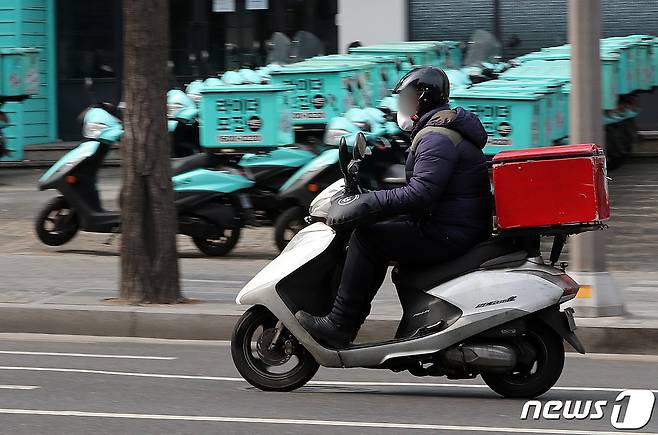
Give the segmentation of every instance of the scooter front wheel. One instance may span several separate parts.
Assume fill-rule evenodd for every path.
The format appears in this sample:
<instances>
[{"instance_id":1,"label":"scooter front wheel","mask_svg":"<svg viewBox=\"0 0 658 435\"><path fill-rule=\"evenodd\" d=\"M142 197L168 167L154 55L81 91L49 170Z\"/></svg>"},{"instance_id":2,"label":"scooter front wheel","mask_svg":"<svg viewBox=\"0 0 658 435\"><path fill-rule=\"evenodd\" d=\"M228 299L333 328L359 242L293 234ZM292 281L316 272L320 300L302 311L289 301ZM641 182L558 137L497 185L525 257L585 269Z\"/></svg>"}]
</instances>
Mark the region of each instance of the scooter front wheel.
<instances>
[{"instance_id":1,"label":"scooter front wheel","mask_svg":"<svg viewBox=\"0 0 658 435\"><path fill-rule=\"evenodd\" d=\"M60 196L50 201L39 214L35 221L35 230L38 238L45 244L51 246L59 246L64 244L71 240L77 233L79 229L79 223L77 215L73 209L64 198Z\"/></svg>"},{"instance_id":2,"label":"scooter front wheel","mask_svg":"<svg viewBox=\"0 0 658 435\"><path fill-rule=\"evenodd\" d=\"M240 237L240 227L235 227L233 228L224 228L218 231L216 235L201 237L194 237L193 242L201 252L209 256L223 256L228 254L236 245Z\"/></svg>"},{"instance_id":3,"label":"scooter front wheel","mask_svg":"<svg viewBox=\"0 0 658 435\"><path fill-rule=\"evenodd\" d=\"M292 391L304 385L315 375L319 366L311 354L294 338L268 309L262 306L254 306L245 312L236 325L233 334L231 342L231 351L233 360L236 367L245 380L255 387L265 391Z\"/></svg>"},{"instance_id":4,"label":"scooter front wheel","mask_svg":"<svg viewBox=\"0 0 658 435\"><path fill-rule=\"evenodd\" d=\"M522 339L524 341L523 345L531 347L534 353L532 360L524 364L519 364L512 373L503 374L497 373L482 373L483 380L493 391L505 397L512 398L534 398L548 391L558 380L563 370L565 355L563 340L554 330L542 323L538 322L530 326L526 334Z\"/></svg>"}]
</instances>

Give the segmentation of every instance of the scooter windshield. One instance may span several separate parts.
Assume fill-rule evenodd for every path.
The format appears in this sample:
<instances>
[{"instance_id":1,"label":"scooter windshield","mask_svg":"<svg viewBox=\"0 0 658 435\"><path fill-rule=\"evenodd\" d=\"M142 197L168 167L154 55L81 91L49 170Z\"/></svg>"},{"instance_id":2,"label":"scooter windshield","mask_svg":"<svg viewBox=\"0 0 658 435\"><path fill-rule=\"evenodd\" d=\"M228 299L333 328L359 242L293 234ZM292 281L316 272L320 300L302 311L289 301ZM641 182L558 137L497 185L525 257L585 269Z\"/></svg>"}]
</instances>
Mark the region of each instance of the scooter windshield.
<instances>
[{"instance_id":1,"label":"scooter windshield","mask_svg":"<svg viewBox=\"0 0 658 435\"><path fill-rule=\"evenodd\" d=\"M465 65L470 66L480 66L484 63L489 63L493 64L498 62L502 52L502 48L501 44L494 35L489 32L482 29L478 29L472 34L470 41L468 51L465 58Z\"/></svg>"},{"instance_id":2,"label":"scooter windshield","mask_svg":"<svg viewBox=\"0 0 658 435\"><path fill-rule=\"evenodd\" d=\"M275 32L267 43L268 50L267 59L267 64L278 64L282 65L290 63L291 59L291 40L284 34L280 32Z\"/></svg>"},{"instance_id":3,"label":"scooter windshield","mask_svg":"<svg viewBox=\"0 0 658 435\"><path fill-rule=\"evenodd\" d=\"M292 46L292 56L295 62L297 62L317 56L324 55L325 51L324 45L318 37L312 33L307 31L300 31L295 34Z\"/></svg>"}]
</instances>

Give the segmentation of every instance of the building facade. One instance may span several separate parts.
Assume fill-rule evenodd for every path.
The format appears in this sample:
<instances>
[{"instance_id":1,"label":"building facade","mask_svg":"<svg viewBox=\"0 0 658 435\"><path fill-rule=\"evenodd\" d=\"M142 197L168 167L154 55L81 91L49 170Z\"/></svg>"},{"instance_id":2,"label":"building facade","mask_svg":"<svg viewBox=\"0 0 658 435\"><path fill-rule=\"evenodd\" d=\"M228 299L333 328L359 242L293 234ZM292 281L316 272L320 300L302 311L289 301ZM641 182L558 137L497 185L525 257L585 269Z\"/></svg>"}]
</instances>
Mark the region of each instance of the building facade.
<instances>
[{"instance_id":1,"label":"building facade","mask_svg":"<svg viewBox=\"0 0 658 435\"><path fill-rule=\"evenodd\" d=\"M566 22L567 0L472 0L468 2L425 0L170 0L170 57L172 61L171 86L245 65L257 65L265 62L268 41L274 32L281 32L292 38L298 30L312 32L323 42L327 53L343 51L349 43L358 40L365 44L390 41L417 40L453 40L468 41L475 29L485 29L495 34L502 43L504 57L512 57L547 46L561 44L567 41ZM14 125L6 130L10 147L16 150L11 159L20 161L22 146L80 139L79 114L93 99L120 102L122 82L122 0L0 0L0 47L38 47L41 51L41 91L33 98L21 103L7 103L4 108ZM602 0L604 37L643 33L658 34L658 1L622 0ZM641 128L658 130L658 109L652 109L639 118ZM643 96L645 107L658 107L658 96ZM94 82L92 95L84 87L85 77L91 77Z\"/></svg>"}]
</instances>

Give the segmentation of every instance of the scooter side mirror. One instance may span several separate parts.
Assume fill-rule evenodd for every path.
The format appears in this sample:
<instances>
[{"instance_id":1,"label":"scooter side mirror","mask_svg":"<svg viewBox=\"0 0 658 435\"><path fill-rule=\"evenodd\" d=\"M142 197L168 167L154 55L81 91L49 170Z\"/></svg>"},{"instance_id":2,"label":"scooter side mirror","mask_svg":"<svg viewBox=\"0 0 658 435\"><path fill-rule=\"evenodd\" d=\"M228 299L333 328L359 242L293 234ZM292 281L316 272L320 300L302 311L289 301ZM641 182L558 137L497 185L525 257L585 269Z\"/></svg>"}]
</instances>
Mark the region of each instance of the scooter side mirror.
<instances>
[{"instance_id":1,"label":"scooter side mirror","mask_svg":"<svg viewBox=\"0 0 658 435\"><path fill-rule=\"evenodd\" d=\"M366 155L367 151L367 141L365 135L361 132L359 132L356 137L354 146L353 153L354 160L359 160L363 159Z\"/></svg>"},{"instance_id":2,"label":"scooter side mirror","mask_svg":"<svg viewBox=\"0 0 658 435\"><path fill-rule=\"evenodd\" d=\"M341 137L338 150L339 152L339 164L341 171L345 177L348 177L348 167L351 160L350 154L348 150L347 143L344 137Z\"/></svg>"}]
</instances>

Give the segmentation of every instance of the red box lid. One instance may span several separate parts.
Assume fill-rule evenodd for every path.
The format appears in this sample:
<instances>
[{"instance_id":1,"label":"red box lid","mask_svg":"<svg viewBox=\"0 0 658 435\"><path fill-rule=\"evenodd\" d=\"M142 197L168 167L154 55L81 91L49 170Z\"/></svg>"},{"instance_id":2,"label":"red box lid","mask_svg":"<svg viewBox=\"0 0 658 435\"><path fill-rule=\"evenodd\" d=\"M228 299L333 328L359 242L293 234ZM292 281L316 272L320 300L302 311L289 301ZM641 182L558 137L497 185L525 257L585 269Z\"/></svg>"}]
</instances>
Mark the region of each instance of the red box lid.
<instances>
[{"instance_id":1,"label":"red box lid","mask_svg":"<svg viewBox=\"0 0 658 435\"><path fill-rule=\"evenodd\" d=\"M492 160L495 163L501 163L511 161L538 160L560 157L589 157L597 155L602 155L603 151L597 144L578 144L576 145L568 145L554 146L516 150L503 151L495 155Z\"/></svg>"}]
</instances>

